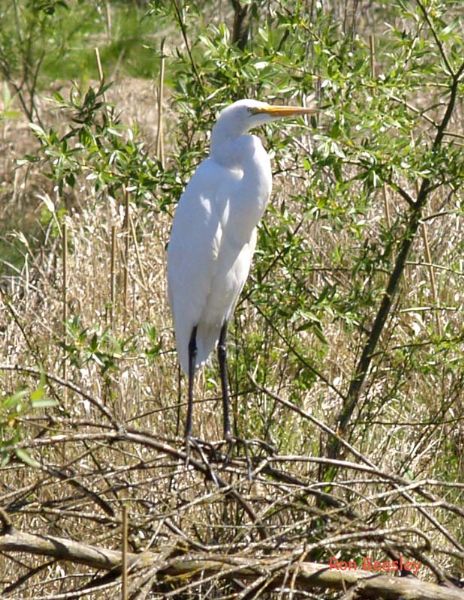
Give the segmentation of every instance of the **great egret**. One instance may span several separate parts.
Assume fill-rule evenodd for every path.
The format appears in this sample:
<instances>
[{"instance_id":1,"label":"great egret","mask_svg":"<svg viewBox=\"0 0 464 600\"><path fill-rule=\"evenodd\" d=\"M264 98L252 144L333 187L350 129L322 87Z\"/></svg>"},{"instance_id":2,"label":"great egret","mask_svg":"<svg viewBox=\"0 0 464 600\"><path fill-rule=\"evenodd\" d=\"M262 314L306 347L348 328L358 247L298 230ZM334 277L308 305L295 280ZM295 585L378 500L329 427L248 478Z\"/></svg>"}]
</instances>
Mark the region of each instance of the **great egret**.
<instances>
[{"instance_id":1,"label":"great egret","mask_svg":"<svg viewBox=\"0 0 464 600\"><path fill-rule=\"evenodd\" d=\"M270 196L272 184L270 160L258 137L247 134L250 129L280 118L315 113L315 104L307 107L277 106L248 99L238 101L222 110L212 131L210 154L198 167L182 195L177 207L168 248L168 293L174 321L177 352L182 369L188 376L188 405L185 436L189 441L192 434L193 385L196 368L204 364L213 349L217 344L223 403L224 439L232 441L229 410L226 343L227 325L248 275L256 242L256 227L264 212Z\"/></svg>"}]
</instances>

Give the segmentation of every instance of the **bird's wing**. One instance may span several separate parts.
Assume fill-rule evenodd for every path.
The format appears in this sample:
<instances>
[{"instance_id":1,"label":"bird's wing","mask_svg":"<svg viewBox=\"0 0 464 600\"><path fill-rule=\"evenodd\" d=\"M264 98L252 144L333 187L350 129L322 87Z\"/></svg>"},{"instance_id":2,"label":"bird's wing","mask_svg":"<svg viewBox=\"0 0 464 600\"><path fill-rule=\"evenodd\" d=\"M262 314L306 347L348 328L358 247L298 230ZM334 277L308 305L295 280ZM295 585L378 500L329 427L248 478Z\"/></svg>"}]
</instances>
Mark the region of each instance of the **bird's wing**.
<instances>
[{"instance_id":1,"label":"bird's wing","mask_svg":"<svg viewBox=\"0 0 464 600\"><path fill-rule=\"evenodd\" d=\"M227 200L227 191L233 184L233 178L230 171L222 167L210 159L206 159L199 167L190 181L179 202L174 219L168 250L168 282L169 298L174 319L177 349L181 365L184 371L188 371L188 344L192 329L199 321L205 308L218 265L218 260L222 239L222 222Z\"/></svg>"}]
</instances>

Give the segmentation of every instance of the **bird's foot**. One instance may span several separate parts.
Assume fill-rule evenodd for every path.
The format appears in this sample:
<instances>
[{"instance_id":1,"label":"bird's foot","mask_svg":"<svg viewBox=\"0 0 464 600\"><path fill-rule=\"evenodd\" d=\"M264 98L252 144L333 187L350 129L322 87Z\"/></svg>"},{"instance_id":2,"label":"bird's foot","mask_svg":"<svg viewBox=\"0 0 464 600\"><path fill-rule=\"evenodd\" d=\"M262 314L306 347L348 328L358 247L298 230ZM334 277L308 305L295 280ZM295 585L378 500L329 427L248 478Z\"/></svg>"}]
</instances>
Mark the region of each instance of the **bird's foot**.
<instances>
[{"instance_id":1,"label":"bird's foot","mask_svg":"<svg viewBox=\"0 0 464 600\"><path fill-rule=\"evenodd\" d=\"M185 436L185 463L187 467L190 460L192 448L196 450L201 454L201 448L202 440L195 438L190 434Z\"/></svg>"},{"instance_id":2,"label":"bird's foot","mask_svg":"<svg viewBox=\"0 0 464 600\"><path fill-rule=\"evenodd\" d=\"M186 435L185 438L185 466L189 467L191 452L193 448L199 456L200 460L195 458L196 463L203 463L204 471L208 478L212 481L219 487L218 479L211 464L212 460L208 457L215 455L215 450L213 445L190 435Z\"/></svg>"},{"instance_id":3,"label":"bird's foot","mask_svg":"<svg viewBox=\"0 0 464 600\"><path fill-rule=\"evenodd\" d=\"M277 451L274 446L260 439L246 439L235 436L230 434L225 437L225 441L231 446L244 447L242 448L248 449L252 447L256 447L264 451L268 455L275 455Z\"/></svg>"},{"instance_id":4,"label":"bird's foot","mask_svg":"<svg viewBox=\"0 0 464 600\"><path fill-rule=\"evenodd\" d=\"M252 468L255 456L252 456L250 449L254 446L263 449L267 455L274 455L276 452L275 448L262 440L256 439L251 439L249 440L235 436L230 433L226 433L224 437L224 441L221 441L221 445L227 444L228 448L223 461L224 466L227 466L231 459L234 447L238 449L243 448L247 465L248 479L252 481Z\"/></svg>"}]
</instances>

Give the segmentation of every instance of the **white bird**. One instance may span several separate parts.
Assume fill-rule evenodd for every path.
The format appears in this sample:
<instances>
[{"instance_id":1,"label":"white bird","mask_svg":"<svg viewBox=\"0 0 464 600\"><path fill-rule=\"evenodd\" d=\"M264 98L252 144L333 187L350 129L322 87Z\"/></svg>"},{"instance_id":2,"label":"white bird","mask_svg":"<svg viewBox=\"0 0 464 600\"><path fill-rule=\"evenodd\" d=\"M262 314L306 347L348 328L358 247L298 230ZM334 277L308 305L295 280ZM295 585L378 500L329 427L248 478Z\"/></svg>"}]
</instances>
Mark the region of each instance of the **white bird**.
<instances>
[{"instance_id":1,"label":"white bird","mask_svg":"<svg viewBox=\"0 0 464 600\"><path fill-rule=\"evenodd\" d=\"M314 103L309 107L273 106L266 103L248 99L238 101L221 111L212 131L210 154L197 168L181 197L176 210L167 252L168 292L174 323L177 352L181 367L188 376L188 405L185 435L188 441L192 433L193 385L196 368L204 364L213 349L217 346L222 390L224 437L229 442L232 438L230 424L226 353L226 341L227 325L248 275L256 243L256 227L264 212L271 193L272 179L270 160L258 137L247 133L250 129L282 117L315 113Z\"/></svg>"}]
</instances>

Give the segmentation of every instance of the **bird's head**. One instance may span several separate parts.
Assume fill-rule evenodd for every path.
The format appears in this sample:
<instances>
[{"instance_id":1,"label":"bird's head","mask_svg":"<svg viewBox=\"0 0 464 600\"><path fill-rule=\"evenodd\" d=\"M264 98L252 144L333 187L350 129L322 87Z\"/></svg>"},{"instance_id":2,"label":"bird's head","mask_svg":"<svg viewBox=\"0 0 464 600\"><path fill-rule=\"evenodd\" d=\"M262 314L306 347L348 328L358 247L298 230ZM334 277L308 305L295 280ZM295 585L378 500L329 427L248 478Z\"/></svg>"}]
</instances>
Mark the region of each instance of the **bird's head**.
<instances>
[{"instance_id":1,"label":"bird's head","mask_svg":"<svg viewBox=\"0 0 464 600\"><path fill-rule=\"evenodd\" d=\"M240 136L248 132L253 128L282 118L315 113L317 109L315 103L312 101L308 107L301 107L274 105L250 99L244 99L235 102L221 111L213 130L212 137L212 141L217 140L232 139Z\"/></svg>"}]
</instances>

